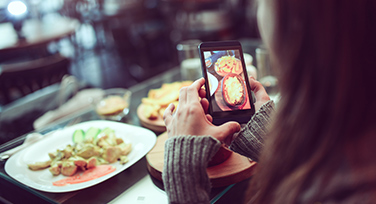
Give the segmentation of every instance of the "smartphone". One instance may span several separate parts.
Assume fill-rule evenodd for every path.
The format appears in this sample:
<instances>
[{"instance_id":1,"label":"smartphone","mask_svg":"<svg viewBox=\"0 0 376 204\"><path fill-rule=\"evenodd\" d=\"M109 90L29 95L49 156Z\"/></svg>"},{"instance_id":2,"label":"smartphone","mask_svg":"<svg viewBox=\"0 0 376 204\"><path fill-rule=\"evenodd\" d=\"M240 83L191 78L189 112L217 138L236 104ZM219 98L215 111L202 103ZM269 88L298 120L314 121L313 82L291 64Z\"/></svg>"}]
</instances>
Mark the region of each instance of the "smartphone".
<instances>
[{"instance_id":1,"label":"smartphone","mask_svg":"<svg viewBox=\"0 0 376 204\"><path fill-rule=\"evenodd\" d=\"M199 45L199 49L202 71L205 81L206 96L209 102L209 113L213 119L213 124L218 125L222 124L228 121L236 121L242 124L248 122L255 112L253 97L252 96L244 60L243 52L240 42L236 41L220 41L216 42L204 42Z\"/></svg>"}]
</instances>

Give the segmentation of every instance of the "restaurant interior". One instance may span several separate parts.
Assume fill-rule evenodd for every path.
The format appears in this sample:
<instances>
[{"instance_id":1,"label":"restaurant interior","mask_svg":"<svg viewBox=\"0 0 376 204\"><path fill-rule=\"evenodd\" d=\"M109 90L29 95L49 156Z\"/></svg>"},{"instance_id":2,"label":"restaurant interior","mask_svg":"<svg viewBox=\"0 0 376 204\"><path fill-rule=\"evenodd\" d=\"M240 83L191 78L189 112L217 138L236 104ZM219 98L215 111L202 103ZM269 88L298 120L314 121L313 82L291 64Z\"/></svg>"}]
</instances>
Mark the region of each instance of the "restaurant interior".
<instances>
[{"instance_id":1,"label":"restaurant interior","mask_svg":"<svg viewBox=\"0 0 376 204\"><path fill-rule=\"evenodd\" d=\"M1 84L0 107L0 130L0 144L20 135L33 130L31 125L34 120L49 110L56 108L56 104L48 104L45 108L37 104L27 103L24 98L43 95L41 89L47 89L61 82L63 75L73 75L80 83L80 88L89 87L95 87L104 89L115 88L127 88L148 79L157 74L179 66L179 54L177 48L179 42L194 39L201 41L238 40L242 42L244 52L253 53L252 46L247 46L259 42L259 36L252 1L238 0L129 0L125 1L117 0L80 0L16 1L0 0L0 66L2 70L0 77ZM3 115L9 115L7 109L11 110L22 102L35 107L31 108L31 112L14 111L9 118ZM10 2L23 2L26 10L21 14L12 14L10 10ZM6 70L11 68L21 70L37 70L41 73L31 74L23 71L7 74ZM46 68L42 70L36 68L42 66Z\"/></svg>"},{"instance_id":2,"label":"restaurant interior","mask_svg":"<svg viewBox=\"0 0 376 204\"><path fill-rule=\"evenodd\" d=\"M193 42L196 50L199 42L212 41L237 40L242 43L243 51L251 56L250 66L256 66L255 48L262 45L257 28L256 13L253 0L127 0L0 0L0 146L14 143L21 136L37 130L47 130L58 123L43 124L36 128L35 122L47 113L61 107L84 90L98 91L116 88L129 89L136 92L142 89L145 94L149 88L157 88L148 85L170 74L180 79L180 69L182 58L187 57L181 52L186 52L186 46ZM141 101L133 93L129 113L135 115L135 110ZM59 122L74 115L74 111L68 111L60 115ZM134 118L125 118L120 121L134 121ZM67 126L80 122L76 120L67 125ZM49 194L45 197L57 198Z\"/></svg>"}]
</instances>

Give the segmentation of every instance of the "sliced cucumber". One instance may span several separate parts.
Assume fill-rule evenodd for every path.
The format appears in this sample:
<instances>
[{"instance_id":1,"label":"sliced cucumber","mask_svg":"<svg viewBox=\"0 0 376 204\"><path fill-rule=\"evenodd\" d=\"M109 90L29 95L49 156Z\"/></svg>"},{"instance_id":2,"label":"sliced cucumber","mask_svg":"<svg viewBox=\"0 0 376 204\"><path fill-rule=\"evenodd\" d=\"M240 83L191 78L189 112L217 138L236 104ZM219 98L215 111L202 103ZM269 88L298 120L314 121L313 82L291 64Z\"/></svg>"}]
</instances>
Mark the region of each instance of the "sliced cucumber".
<instances>
[{"instance_id":1,"label":"sliced cucumber","mask_svg":"<svg viewBox=\"0 0 376 204\"><path fill-rule=\"evenodd\" d=\"M85 132L81 129L77 129L73 134L73 138L72 138L74 143L80 143L84 141L85 137Z\"/></svg>"},{"instance_id":2,"label":"sliced cucumber","mask_svg":"<svg viewBox=\"0 0 376 204\"><path fill-rule=\"evenodd\" d=\"M95 141L98 135L101 131L99 128L93 127L91 127L86 131L85 136L85 140L90 142Z\"/></svg>"},{"instance_id":3,"label":"sliced cucumber","mask_svg":"<svg viewBox=\"0 0 376 204\"><path fill-rule=\"evenodd\" d=\"M114 130L108 127L104 128L100 133L100 135L108 135L115 132Z\"/></svg>"}]
</instances>

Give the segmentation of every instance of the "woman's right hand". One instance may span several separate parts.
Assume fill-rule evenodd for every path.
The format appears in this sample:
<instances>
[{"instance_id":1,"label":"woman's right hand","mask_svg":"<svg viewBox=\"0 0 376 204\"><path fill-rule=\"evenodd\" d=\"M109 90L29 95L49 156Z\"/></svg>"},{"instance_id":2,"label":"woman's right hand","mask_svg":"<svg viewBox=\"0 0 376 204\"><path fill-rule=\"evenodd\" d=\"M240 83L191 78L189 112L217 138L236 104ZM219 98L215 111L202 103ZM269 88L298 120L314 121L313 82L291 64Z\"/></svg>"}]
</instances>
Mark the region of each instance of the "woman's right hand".
<instances>
[{"instance_id":1,"label":"woman's right hand","mask_svg":"<svg viewBox=\"0 0 376 204\"><path fill-rule=\"evenodd\" d=\"M251 89L254 93L256 100L254 104L255 106L255 110L256 112L259 111L260 107L264 104L270 100L270 98L267 93L265 89L261 83L256 80L251 76L250 75L249 80ZM233 134L235 135L232 135L231 139L226 138L227 140L223 141L228 145L230 145L233 140L235 140L238 135L237 134Z\"/></svg>"},{"instance_id":2,"label":"woman's right hand","mask_svg":"<svg viewBox=\"0 0 376 204\"><path fill-rule=\"evenodd\" d=\"M228 122L219 126L212 125L212 118L205 112L209 105L208 101L205 99L200 99L205 93L201 88L206 81L202 78L197 80L191 85L187 87L183 87L180 91L179 98L179 104L176 111L174 112L175 107L174 104L170 104L166 109L164 113L164 120L169 138L171 137L178 136L193 135L197 136L210 135L214 137L220 141L224 141L229 140L231 135L240 130L240 124L234 121Z\"/></svg>"},{"instance_id":3,"label":"woman's right hand","mask_svg":"<svg viewBox=\"0 0 376 204\"><path fill-rule=\"evenodd\" d=\"M254 93L255 94L256 102L254 103L255 107L255 111L257 112L263 104L270 100L270 98L267 93L265 89L261 83L257 81L251 76L250 78L249 76L249 80L251 88L251 89Z\"/></svg>"}]
</instances>

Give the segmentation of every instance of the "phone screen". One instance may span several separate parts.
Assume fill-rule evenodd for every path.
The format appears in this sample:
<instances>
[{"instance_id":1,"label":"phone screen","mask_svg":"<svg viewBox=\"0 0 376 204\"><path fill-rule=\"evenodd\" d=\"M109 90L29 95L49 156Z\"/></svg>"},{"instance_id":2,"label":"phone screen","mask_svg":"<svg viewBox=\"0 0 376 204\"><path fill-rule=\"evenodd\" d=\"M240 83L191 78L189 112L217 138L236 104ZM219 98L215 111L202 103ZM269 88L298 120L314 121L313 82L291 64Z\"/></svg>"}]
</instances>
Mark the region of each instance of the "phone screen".
<instances>
[{"instance_id":1,"label":"phone screen","mask_svg":"<svg viewBox=\"0 0 376 204\"><path fill-rule=\"evenodd\" d=\"M244 66L242 52L238 49L227 49L223 50L217 49L219 50L204 50L202 53L205 60L205 68L207 76L208 85L207 90L210 94L211 109L213 113L224 112L239 110L247 110L252 108L251 103L246 82L245 68Z\"/></svg>"}]
</instances>

